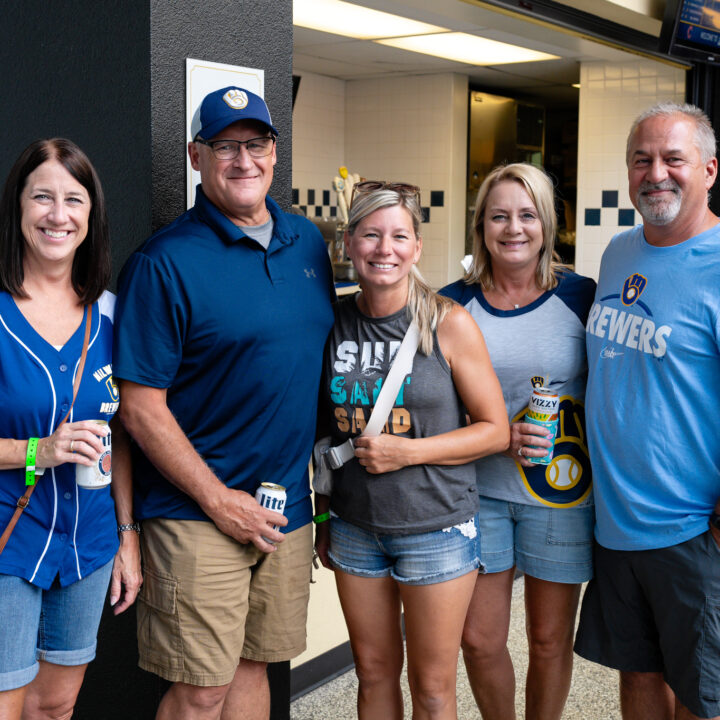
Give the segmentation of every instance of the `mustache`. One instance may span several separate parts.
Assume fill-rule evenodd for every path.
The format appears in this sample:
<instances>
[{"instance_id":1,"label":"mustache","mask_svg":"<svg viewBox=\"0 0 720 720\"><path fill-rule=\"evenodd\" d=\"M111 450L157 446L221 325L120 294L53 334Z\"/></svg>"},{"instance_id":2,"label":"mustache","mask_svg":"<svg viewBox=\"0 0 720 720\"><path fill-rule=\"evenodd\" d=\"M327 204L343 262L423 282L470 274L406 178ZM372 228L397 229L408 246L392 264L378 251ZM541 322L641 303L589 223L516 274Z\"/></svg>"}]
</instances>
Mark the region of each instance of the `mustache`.
<instances>
[{"instance_id":1,"label":"mustache","mask_svg":"<svg viewBox=\"0 0 720 720\"><path fill-rule=\"evenodd\" d=\"M639 187L639 192L644 194L645 193L653 191L670 191L676 194L680 193L680 188L677 182L669 178L664 181L659 183L642 182Z\"/></svg>"}]
</instances>

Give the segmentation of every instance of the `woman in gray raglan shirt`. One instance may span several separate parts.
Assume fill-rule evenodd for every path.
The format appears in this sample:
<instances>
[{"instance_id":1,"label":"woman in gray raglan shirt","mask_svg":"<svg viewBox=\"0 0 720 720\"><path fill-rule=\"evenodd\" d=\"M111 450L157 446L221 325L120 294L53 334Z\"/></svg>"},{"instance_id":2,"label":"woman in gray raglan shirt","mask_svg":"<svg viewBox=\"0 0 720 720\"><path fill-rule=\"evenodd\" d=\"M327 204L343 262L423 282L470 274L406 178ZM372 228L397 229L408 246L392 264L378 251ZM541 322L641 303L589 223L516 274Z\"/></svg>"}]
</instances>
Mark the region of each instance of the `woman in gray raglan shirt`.
<instances>
[{"instance_id":1,"label":"woman in gray raglan shirt","mask_svg":"<svg viewBox=\"0 0 720 720\"><path fill-rule=\"evenodd\" d=\"M412 185L360 183L350 210L346 247L360 278L361 294L339 301L325 356L323 389L325 414L334 446L354 437L356 455L335 473L328 521L328 497L317 498L317 548L324 565L333 567L348 628L359 681L358 711L360 720L399 720L403 713L400 679L403 663L401 604L405 614L409 675L414 719L456 719L455 689L457 662L462 630L479 563L476 518L478 506L473 459L505 449L510 435L501 393L480 331L467 311L431 291L414 267L421 253L419 190ZM385 431L377 437L360 437L398 348L413 318L420 328L420 345L386 422Z\"/></svg>"},{"instance_id":2,"label":"woman in gray raglan shirt","mask_svg":"<svg viewBox=\"0 0 720 720\"><path fill-rule=\"evenodd\" d=\"M494 168L480 188L475 208L473 265L464 278L441 291L467 308L484 334L494 368L501 383L511 425L510 449L476 462L478 490L480 494L481 569L463 635L463 648L468 675L484 720L514 720L515 684L513 665L506 646L515 568L525 573L525 597L530 657L526 688L526 717L553 720L560 719L570 686L574 624L581 584L592 576L591 552L594 517L583 405L587 373L584 325L594 296L595 282L561 267L553 251L556 223L552 183L543 170L521 163ZM543 428L522 422L533 387L547 385L560 396L559 422L552 464L533 464L527 459L545 456L550 445Z\"/></svg>"}]
</instances>

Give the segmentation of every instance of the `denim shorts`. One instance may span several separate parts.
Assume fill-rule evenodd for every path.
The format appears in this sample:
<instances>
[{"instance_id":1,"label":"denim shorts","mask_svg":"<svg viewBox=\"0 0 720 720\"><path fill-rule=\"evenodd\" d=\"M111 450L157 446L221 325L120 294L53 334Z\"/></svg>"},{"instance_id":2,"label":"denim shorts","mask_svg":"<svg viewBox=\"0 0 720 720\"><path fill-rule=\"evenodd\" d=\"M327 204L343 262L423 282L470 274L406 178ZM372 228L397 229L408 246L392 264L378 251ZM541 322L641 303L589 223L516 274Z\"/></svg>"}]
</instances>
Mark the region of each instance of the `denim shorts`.
<instances>
[{"instance_id":1,"label":"denim shorts","mask_svg":"<svg viewBox=\"0 0 720 720\"><path fill-rule=\"evenodd\" d=\"M583 600L574 652L589 660L624 672L660 672L681 703L699 718L714 718L720 714L720 549L709 530L675 546L648 550L610 550L595 543L595 577L587 587Z\"/></svg>"},{"instance_id":2,"label":"denim shorts","mask_svg":"<svg viewBox=\"0 0 720 720\"><path fill-rule=\"evenodd\" d=\"M552 582L573 584L587 582L592 576L592 555L594 524L594 509L593 505L559 509L505 501L480 495L479 527L482 545L481 560L481 572L488 573L502 572L515 566L529 576Z\"/></svg>"},{"instance_id":3,"label":"denim shorts","mask_svg":"<svg viewBox=\"0 0 720 720\"><path fill-rule=\"evenodd\" d=\"M333 514L330 523L330 545L329 556L336 567L347 574L370 578L391 577L399 582L410 585L428 585L447 581L464 575L479 568L479 535L477 531L477 516L470 518L467 522L436 531L406 535L375 534L344 521Z\"/></svg>"},{"instance_id":4,"label":"denim shorts","mask_svg":"<svg viewBox=\"0 0 720 720\"><path fill-rule=\"evenodd\" d=\"M49 590L43 590L21 578L9 575L0 575L0 680L0 691L12 690L29 684L37 674L40 660L58 665L69 666L84 665L95 658L98 629L113 565L111 561L86 577L66 587L54 583Z\"/></svg>"}]
</instances>

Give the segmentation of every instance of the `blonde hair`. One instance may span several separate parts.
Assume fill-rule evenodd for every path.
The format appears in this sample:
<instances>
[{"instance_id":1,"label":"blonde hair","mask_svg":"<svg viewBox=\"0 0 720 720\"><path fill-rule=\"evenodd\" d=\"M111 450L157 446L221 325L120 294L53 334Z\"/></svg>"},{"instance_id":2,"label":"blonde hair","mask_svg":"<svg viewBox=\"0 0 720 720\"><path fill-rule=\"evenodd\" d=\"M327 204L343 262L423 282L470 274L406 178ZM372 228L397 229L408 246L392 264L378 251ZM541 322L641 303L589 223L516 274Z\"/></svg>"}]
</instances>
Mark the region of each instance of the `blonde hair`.
<instances>
[{"instance_id":1,"label":"blonde hair","mask_svg":"<svg viewBox=\"0 0 720 720\"><path fill-rule=\"evenodd\" d=\"M417 267L413 265L408 276L408 296L406 308L408 319L416 322L420 331L419 350L427 357L433 350L434 340L433 335L439 325L454 305L453 301L435 293L423 278ZM411 217L414 233L419 239L422 213L418 194L386 189L380 189L356 194L349 210L349 217L347 230L349 237L353 236L358 225L363 219L379 209L399 205L405 209Z\"/></svg>"},{"instance_id":2,"label":"blonde hair","mask_svg":"<svg viewBox=\"0 0 720 720\"><path fill-rule=\"evenodd\" d=\"M494 187L504 181L518 182L530 197L538 213L543 233L543 241L536 270L536 283L539 289L546 291L554 288L558 284L557 273L568 267L561 262L554 248L557 220L554 204L554 192L551 178L542 170L525 162L496 166L484 180L478 192L473 220L473 263L464 277L465 284L479 283L485 291L494 287L491 257L484 242L483 235L484 215L489 194Z\"/></svg>"}]
</instances>

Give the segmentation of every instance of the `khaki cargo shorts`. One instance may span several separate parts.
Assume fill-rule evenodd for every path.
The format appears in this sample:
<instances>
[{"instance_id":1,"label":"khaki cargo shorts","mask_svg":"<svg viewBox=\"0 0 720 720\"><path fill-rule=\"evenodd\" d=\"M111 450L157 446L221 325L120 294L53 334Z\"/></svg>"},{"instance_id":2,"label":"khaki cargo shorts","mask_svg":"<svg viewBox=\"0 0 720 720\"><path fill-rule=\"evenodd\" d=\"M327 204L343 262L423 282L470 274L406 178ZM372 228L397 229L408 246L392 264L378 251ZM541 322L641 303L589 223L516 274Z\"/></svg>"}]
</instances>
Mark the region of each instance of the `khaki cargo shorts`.
<instances>
[{"instance_id":1,"label":"khaki cargo shorts","mask_svg":"<svg viewBox=\"0 0 720 720\"><path fill-rule=\"evenodd\" d=\"M141 540L144 569L144 581L137 605L139 666L172 682L181 682L198 686L219 686L232 682L240 658L269 663L288 660L305 651L307 612L312 555L312 523L289 533L276 551L267 555L250 544L241 544L219 531L213 522L163 519L143 521Z\"/></svg>"}]
</instances>

